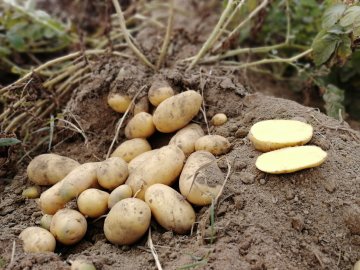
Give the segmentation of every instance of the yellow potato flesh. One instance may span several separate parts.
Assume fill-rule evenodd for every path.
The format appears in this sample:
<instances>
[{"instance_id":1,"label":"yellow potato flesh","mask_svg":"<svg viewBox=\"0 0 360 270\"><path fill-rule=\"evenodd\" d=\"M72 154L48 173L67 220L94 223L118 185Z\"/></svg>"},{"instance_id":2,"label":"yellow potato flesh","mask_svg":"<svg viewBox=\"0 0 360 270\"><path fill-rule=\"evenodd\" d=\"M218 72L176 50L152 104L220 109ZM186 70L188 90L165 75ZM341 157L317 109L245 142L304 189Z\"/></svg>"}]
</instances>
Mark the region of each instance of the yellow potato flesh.
<instances>
[{"instance_id":1,"label":"yellow potato flesh","mask_svg":"<svg viewBox=\"0 0 360 270\"><path fill-rule=\"evenodd\" d=\"M23 248L25 252L35 253L40 252L54 252L56 246L56 242L54 237L50 232L45 229L38 227L29 227L24 230L23 230L19 236L19 237L23 242Z\"/></svg>"},{"instance_id":2,"label":"yellow potato flesh","mask_svg":"<svg viewBox=\"0 0 360 270\"><path fill-rule=\"evenodd\" d=\"M151 151L151 147L147 140L142 138L133 138L135 139L128 140L119 145L112 154L111 157L119 157L123 159L127 162L129 162L136 157L141 154L145 152Z\"/></svg>"},{"instance_id":3,"label":"yellow potato flesh","mask_svg":"<svg viewBox=\"0 0 360 270\"><path fill-rule=\"evenodd\" d=\"M273 174L279 174L295 172L303 169L315 167L321 165L326 159L327 153L320 148L316 146L295 146L276 150L269 152L263 154L258 157L256 163L256 167L261 171Z\"/></svg>"}]
</instances>

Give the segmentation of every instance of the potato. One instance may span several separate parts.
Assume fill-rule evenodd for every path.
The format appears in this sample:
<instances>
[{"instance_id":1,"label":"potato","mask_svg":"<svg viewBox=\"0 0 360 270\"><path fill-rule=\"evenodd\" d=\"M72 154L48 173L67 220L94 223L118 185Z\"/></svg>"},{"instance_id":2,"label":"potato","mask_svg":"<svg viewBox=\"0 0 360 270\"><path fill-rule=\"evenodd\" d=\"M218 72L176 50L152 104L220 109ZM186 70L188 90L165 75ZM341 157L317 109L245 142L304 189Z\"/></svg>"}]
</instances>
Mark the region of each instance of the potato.
<instances>
[{"instance_id":1,"label":"potato","mask_svg":"<svg viewBox=\"0 0 360 270\"><path fill-rule=\"evenodd\" d=\"M293 147L284 148L265 153L258 157L255 165L261 171L273 174L277 174L290 173L298 171L304 169L319 166L326 160L327 155L328 154L319 147L315 146L297 146Z\"/></svg>"},{"instance_id":2,"label":"potato","mask_svg":"<svg viewBox=\"0 0 360 270\"><path fill-rule=\"evenodd\" d=\"M138 102L134 105L133 114L134 115L135 115L141 112L145 112L148 113L149 111L149 101L147 97L148 96L143 96L145 97L141 97Z\"/></svg>"},{"instance_id":3,"label":"potato","mask_svg":"<svg viewBox=\"0 0 360 270\"><path fill-rule=\"evenodd\" d=\"M152 185L156 183L160 183L170 185L174 182L179 175L183 166L185 156L181 149L174 145L169 145L161 148L152 156L144 163L137 167L129 176L126 182L132 189L134 195L137 194L136 198L144 199L144 195L147 188Z\"/></svg>"},{"instance_id":4,"label":"potato","mask_svg":"<svg viewBox=\"0 0 360 270\"><path fill-rule=\"evenodd\" d=\"M146 161L158 151L158 149L156 149L146 152L143 153L139 155L133 159L128 163L128 170L130 175L140 164L141 164Z\"/></svg>"},{"instance_id":5,"label":"potato","mask_svg":"<svg viewBox=\"0 0 360 270\"><path fill-rule=\"evenodd\" d=\"M197 140L195 143L195 150L197 151L202 150L207 151L215 155L219 155L224 154L230 151L231 147L231 145L229 141L224 137L219 135L205 135Z\"/></svg>"},{"instance_id":6,"label":"potato","mask_svg":"<svg viewBox=\"0 0 360 270\"><path fill-rule=\"evenodd\" d=\"M195 142L201 137L205 135L204 132L201 127L197 124L189 124L183 128L178 131L177 132L171 139L169 143L170 145L172 144L176 145L183 151L186 156L188 156L195 151Z\"/></svg>"},{"instance_id":7,"label":"potato","mask_svg":"<svg viewBox=\"0 0 360 270\"><path fill-rule=\"evenodd\" d=\"M112 154L111 157L119 157L126 161L126 162L130 162L133 159L139 155L143 153L151 150L151 146L150 145L146 139L138 138L133 138L135 139L128 140L119 145Z\"/></svg>"},{"instance_id":8,"label":"potato","mask_svg":"<svg viewBox=\"0 0 360 270\"><path fill-rule=\"evenodd\" d=\"M360 270L360 260L356 262L353 268L353 270Z\"/></svg>"},{"instance_id":9,"label":"potato","mask_svg":"<svg viewBox=\"0 0 360 270\"><path fill-rule=\"evenodd\" d=\"M79 259L74 260L76 261L71 261L71 270L96 270L95 266L92 263L85 260Z\"/></svg>"},{"instance_id":10,"label":"potato","mask_svg":"<svg viewBox=\"0 0 360 270\"><path fill-rule=\"evenodd\" d=\"M218 126L222 125L227 122L227 117L226 115L222 113L217 113L219 114L214 115L211 120L211 122L214 126Z\"/></svg>"},{"instance_id":11,"label":"potato","mask_svg":"<svg viewBox=\"0 0 360 270\"><path fill-rule=\"evenodd\" d=\"M41 190L40 189L38 186L32 186L30 187L29 187L23 190L22 195L22 196L26 198L31 199L39 198Z\"/></svg>"},{"instance_id":12,"label":"potato","mask_svg":"<svg viewBox=\"0 0 360 270\"><path fill-rule=\"evenodd\" d=\"M150 224L151 216L151 211L149 207L146 203L141 200L134 198L127 198L115 204L111 209L106 218L104 222L104 230L105 236L110 242L114 244L125 245L129 245L134 243L143 236L148 229Z\"/></svg>"},{"instance_id":13,"label":"potato","mask_svg":"<svg viewBox=\"0 0 360 270\"><path fill-rule=\"evenodd\" d=\"M77 161L66 157L55 154L43 154L34 158L29 164L27 168L27 174L30 181L38 185L53 185L61 180L74 169L80 165Z\"/></svg>"},{"instance_id":14,"label":"potato","mask_svg":"<svg viewBox=\"0 0 360 270\"><path fill-rule=\"evenodd\" d=\"M50 226L53 215L44 214L41 219L40 222L40 226L45 229L49 231L50 230Z\"/></svg>"},{"instance_id":15,"label":"potato","mask_svg":"<svg viewBox=\"0 0 360 270\"><path fill-rule=\"evenodd\" d=\"M141 112L137 114L130 120L125 128L125 135L128 139L139 138L146 138L151 136L155 131L155 127L153 122L153 118L151 114L145 112Z\"/></svg>"},{"instance_id":16,"label":"potato","mask_svg":"<svg viewBox=\"0 0 360 270\"><path fill-rule=\"evenodd\" d=\"M153 83L148 92L148 96L149 100L152 105L157 106L162 102L168 98L174 96L174 90L165 82L161 82L163 81L159 82Z\"/></svg>"},{"instance_id":17,"label":"potato","mask_svg":"<svg viewBox=\"0 0 360 270\"><path fill-rule=\"evenodd\" d=\"M189 202L193 204L202 206L211 204L213 199L218 195L221 189L222 184L224 180L224 176L217 164L216 159L212 154L206 151L197 151L189 156L185 164L182 172L179 179L179 188L181 193Z\"/></svg>"},{"instance_id":18,"label":"potato","mask_svg":"<svg viewBox=\"0 0 360 270\"><path fill-rule=\"evenodd\" d=\"M43 212L47 214L55 214L57 210L63 208L67 202L76 197L82 192L87 189L91 187L95 187L98 185L97 178L97 168L99 164L97 161L92 163L87 163L83 164L76 168L71 172L62 180L41 194L40 199L40 207Z\"/></svg>"},{"instance_id":19,"label":"potato","mask_svg":"<svg viewBox=\"0 0 360 270\"><path fill-rule=\"evenodd\" d=\"M102 162L101 162L97 168L97 175L98 183L99 183L101 187L111 190L119 186L125 182L128 176L128 165L122 158L118 157L112 157Z\"/></svg>"},{"instance_id":20,"label":"potato","mask_svg":"<svg viewBox=\"0 0 360 270\"><path fill-rule=\"evenodd\" d=\"M28 227L20 233L19 238L22 240L23 244L23 248L25 252L33 253L44 252L54 252L56 245L56 241L54 237L50 232L45 229L38 227Z\"/></svg>"},{"instance_id":21,"label":"potato","mask_svg":"<svg viewBox=\"0 0 360 270\"><path fill-rule=\"evenodd\" d=\"M80 194L77 200L77 203L79 211L86 217L97 218L105 214L107 214L106 213L108 209L107 204L109 196L110 195L106 192L98 189L92 188L84 191Z\"/></svg>"},{"instance_id":22,"label":"potato","mask_svg":"<svg viewBox=\"0 0 360 270\"><path fill-rule=\"evenodd\" d=\"M147 189L145 195L145 201L149 206L153 215L158 223L163 227L167 229L175 232L181 234L187 233L191 228L195 221L195 214L194 210L191 205L187 202L183 196L176 191L170 187L162 184L154 184Z\"/></svg>"},{"instance_id":23,"label":"potato","mask_svg":"<svg viewBox=\"0 0 360 270\"><path fill-rule=\"evenodd\" d=\"M131 97L127 95L114 93L110 93L108 96L107 102L110 107L115 111L121 113L125 113L128 108L131 104Z\"/></svg>"},{"instance_id":24,"label":"potato","mask_svg":"<svg viewBox=\"0 0 360 270\"><path fill-rule=\"evenodd\" d=\"M157 130L164 133L170 133L182 128L185 126L196 116L200 109L202 102L202 96L193 90L189 90L176 95L169 98L163 101L156 109L153 115L153 121Z\"/></svg>"},{"instance_id":25,"label":"potato","mask_svg":"<svg viewBox=\"0 0 360 270\"><path fill-rule=\"evenodd\" d=\"M76 243L80 241L84 236L86 232L87 228L87 222L84 216L79 212L75 210L69 209L61 209L53 216L50 227L50 231L59 242L66 245L71 245Z\"/></svg>"},{"instance_id":26,"label":"potato","mask_svg":"<svg viewBox=\"0 0 360 270\"><path fill-rule=\"evenodd\" d=\"M118 187L111 192L109 198L108 196L108 200L107 204L109 209L110 209L118 202L122 200L127 198L131 198L133 194L132 195L132 191L131 187L125 184Z\"/></svg>"},{"instance_id":27,"label":"potato","mask_svg":"<svg viewBox=\"0 0 360 270\"><path fill-rule=\"evenodd\" d=\"M296 146L303 145L310 141L312 137L313 133L313 129L311 125L295 120L266 120L258 122L251 127L248 137L253 144L255 148L260 151L265 152L287 147L292 146Z\"/></svg>"}]
</instances>

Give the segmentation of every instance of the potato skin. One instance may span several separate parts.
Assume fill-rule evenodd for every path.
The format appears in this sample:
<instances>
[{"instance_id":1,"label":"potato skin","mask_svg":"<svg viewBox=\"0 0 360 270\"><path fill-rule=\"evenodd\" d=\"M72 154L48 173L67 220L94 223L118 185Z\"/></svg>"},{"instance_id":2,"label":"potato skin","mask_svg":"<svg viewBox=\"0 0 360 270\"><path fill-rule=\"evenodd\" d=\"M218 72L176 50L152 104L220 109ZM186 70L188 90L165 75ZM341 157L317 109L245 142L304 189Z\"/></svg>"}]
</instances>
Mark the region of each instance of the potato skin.
<instances>
[{"instance_id":1,"label":"potato skin","mask_svg":"<svg viewBox=\"0 0 360 270\"><path fill-rule=\"evenodd\" d=\"M101 187L111 190L119 186L125 182L128 176L128 165L122 158L118 157L112 157L102 162L101 162L97 168L97 175L98 183L99 183Z\"/></svg>"},{"instance_id":2,"label":"potato skin","mask_svg":"<svg viewBox=\"0 0 360 270\"><path fill-rule=\"evenodd\" d=\"M76 260L71 262L71 270L96 270L95 266L90 262L89 262L85 260L77 259Z\"/></svg>"},{"instance_id":3,"label":"potato skin","mask_svg":"<svg viewBox=\"0 0 360 270\"><path fill-rule=\"evenodd\" d=\"M146 152L143 153L137 156L128 163L128 169L130 175L139 165L146 161L158 151L158 149L156 149Z\"/></svg>"},{"instance_id":4,"label":"potato skin","mask_svg":"<svg viewBox=\"0 0 360 270\"><path fill-rule=\"evenodd\" d=\"M45 229L49 231L50 230L50 226L53 215L44 214L41 219L40 222L40 226Z\"/></svg>"},{"instance_id":5,"label":"potato skin","mask_svg":"<svg viewBox=\"0 0 360 270\"><path fill-rule=\"evenodd\" d=\"M134 105L133 114L134 115L135 115L141 112L145 112L148 113L149 111L149 101L147 97L148 96L144 96L139 99L139 101Z\"/></svg>"},{"instance_id":6,"label":"potato skin","mask_svg":"<svg viewBox=\"0 0 360 270\"><path fill-rule=\"evenodd\" d=\"M84 216L79 212L75 210L69 209L61 209L53 216L50 227L50 231L59 242L66 245L71 245L76 243L80 241L84 236L86 232L87 228L87 222Z\"/></svg>"},{"instance_id":7,"label":"potato skin","mask_svg":"<svg viewBox=\"0 0 360 270\"><path fill-rule=\"evenodd\" d=\"M219 155L224 154L230 151L231 147L231 145L229 141L224 137L219 135L205 135L197 140L195 143L195 147L196 151L202 150L207 151L215 155Z\"/></svg>"},{"instance_id":8,"label":"potato skin","mask_svg":"<svg viewBox=\"0 0 360 270\"><path fill-rule=\"evenodd\" d=\"M181 149L174 145L169 145L163 147L159 149L157 153L151 157L144 163L137 167L129 176L126 182L132 189L133 194L137 194L137 198L144 199L144 195L147 188L152 185L156 183L160 183L168 185L172 184L180 174L185 158L185 156Z\"/></svg>"},{"instance_id":9,"label":"potato skin","mask_svg":"<svg viewBox=\"0 0 360 270\"><path fill-rule=\"evenodd\" d=\"M108 209L107 204L109 196L109 193L106 192L98 189L92 188L84 191L80 194L77 200L77 204L80 212L86 217L96 218L101 216L105 214L106 213Z\"/></svg>"},{"instance_id":10,"label":"potato skin","mask_svg":"<svg viewBox=\"0 0 360 270\"><path fill-rule=\"evenodd\" d=\"M149 227L151 218L151 211L148 205L143 201L139 199L133 198L127 198L115 204L110 211L107 216L104 223L104 230L105 236L110 242L114 244L125 245L129 245L134 243L142 237L145 233Z\"/></svg>"},{"instance_id":11,"label":"potato skin","mask_svg":"<svg viewBox=\"0 0 360 270\"><path fill-rule=\"evenodd\" d=\"M183 128L177 131L177 132L171 139L169 143L169 145L173 145L172 144L176 145L183 151L186 156L188 156L195 151L195 142L201 137L205 135L204 132L201 127L197 124L189 124Z\"/></svg>"},{"instance_id":12,"label":"potato skin","mask_svg":"<svg viewBox=\"0 0 360 270\"><path fill-rule=\"evenodd\" d=\"M125 135L128 139L139 138L146 138L151 136L155 131L155 127L153 121L153 116L150 114L145 112L141 112L137 114L130 120L125 128Z\"/></svg>"},{"instance_id":13,"label":"potato skin","mask_svg":"<svg viewBox=\"0 0 360 270\"><path fill-rule=\"evenodd\" d=\"M224 176L216 162L216 158L210 153L206 151L197 151L189 156L185 164L182 172L179 179L179 188L181 193L190 203L201 206L207 205L211 204L213 199L217 196L221 189L221 184L224 180ZM212 179L218 182L216 183L210 183ZM198 174L194 180L195 173ZM203 168L200 170L198 169Z\"/></svg>"},{"instance_id":14,"label":"potato skin","mask_svg":"<svg viewBox=\"0 0 360 270\"><path fill-rule=\"evenodd\" d=\"M74 169L81 164L70 158L62 156L55 154L43 154L34 158L29 164L27 168L27 174L30 181L38 185L52 185L60 181L68 174Z\"/></svg>"},{"instance_id":15,"label":"potato skin","mask_svg":"<svg viewBox=\"0 0 360 270\"><path fill-rule=\"evenodd\" d=\"M164 133L168 133L173 132L184 127L196 116L200 109L202 102L202 96L193 90L189 90L176 95L169 98L163 101L156 109L153 115L153 119L156 129Z\"/></svg>"},{"instance_id":16,"label":"potato skin","mask_svg":"<svg viewBox=\"0 0 360 270\"><path fill-rule=\"evenodd\" d=\"M162 227L180 234L184 234L189 232L195 221L195 213L192 207L181 194L176 191L170 187L162 184L154 184L147 189L145 195L145 201L149 206L153 215L157 221Z\"/></svg>"},{"instance_id":17,"label":"potato skin","mask_svg":"<svg viewBox=\"0 0 360 270\"><path fill-rule=\"evenodd\" d=\"M45 229L38 227L28 227L20 233L19 237L23 242L23 248L25 252L33 253L42 252L54 252L56 245L56 241L54 237L50 232Z\"/></svg>"},{"instance_id":18,"label":"potato skin","mask_svg":"<svg viewBox=\"0 0 360 270\"><path fill-rule=\"evenodd\" d=\"M127 198L131 198L133 194L132 195L132 191L131 187L125 184L118 187L111 192L109 197L108 198L108 208L110 209L118 202L122 200Z\"/></svg>"},{"instance_id":19,"label":"potato skin","mask_svg":"<svg viewBox=\"0 0 360 270\"><path fill-rule=\"evenodd\" d=\"M172 96L174 96L174 90L169 86L165 83L161 84L157 83L155 84L153 84L149 90L148 95L149 100L152 105L157 106L162 102L168 98Z\"/></svg>"},{"instance_id":20,"label":"potato skin","mask_svg":"<svg viewBox=\"0 0 360 270\"><path fill-rule=\"evenodd\" d=\"M131 104L131 97L123 94L111 93L108 96L107 102L110 107L115 111L121 113L127 112L126 111Z\"/></svg>"},{"instance_id":21,"label":"potato skin","mask_svg":"<svg viewBox=\"0 0 360 270\"><path fill-rule=\"evenodd\" d=\"M123 159L127 162L129 162L133 159L139 155L143 153L151 150L151 147L147 140L142 138L136 138L129 140L125 141L118 146L112 154L111 157L119 157Z\"/></svg>"},{"instance_id":22,"label":"potato skin","mask_svg":"<svg viewBox=\"0 0 360 270\"><path fill-rule=\"evenodd\" d=\"M225 124L227 121L227 117L226 115L222 113L217 113L219 114L216 114L212 117L211 122L214 126L219 126Z\"/></svg>"},{"instance_id":23,"label":"potato skin","mask_svg":"<svg viewBox=\"0 0 360 270\"><path fill-rule=\"evenodd\" d=\"M39 187L37 186L32 186L30 187L29 187L23 190L22 195L22 196L26 198L31 199L39 198L41 191Z\"/></svg>"}]
</instances>

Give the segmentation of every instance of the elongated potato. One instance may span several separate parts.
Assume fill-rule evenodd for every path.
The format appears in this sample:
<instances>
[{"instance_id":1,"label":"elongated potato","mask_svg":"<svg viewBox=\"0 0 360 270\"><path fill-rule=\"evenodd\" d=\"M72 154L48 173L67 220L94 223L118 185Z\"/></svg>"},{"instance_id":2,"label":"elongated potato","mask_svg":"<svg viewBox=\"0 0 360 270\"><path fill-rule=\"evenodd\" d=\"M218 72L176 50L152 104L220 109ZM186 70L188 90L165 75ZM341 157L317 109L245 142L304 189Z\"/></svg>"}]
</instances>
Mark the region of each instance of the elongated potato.
<instances>
[{"instance_id":1,"label":"elongated potato","mask_svg":"<svg viewBox=\"0 0 360 270\"><path fill-rule=\"evenodd\" d=\"M132 196L132 190L130 186L125 184L118 187L111 192L107 203L109 209L110 209L118 202L124 199L133 197Z\"/></svg>"},{"instance_id":2,"label":"elongated potato","mask_svg":"<svg viewBox=\"0 0 360 270\"><path fill-rule=\"evenodd\" d=\"M112 157L102 162L101 162L97 168L97 175L98 183L99 183L101 187L111 190L119 186L125 182L128 176L128 165L122 158L118 157Z\"/></svg>"},{"instance_id":3,"label":"elongated potato","mask_svg":"<svg viewBox=\"0 0 360 270\"><path fill-rule=\"evenodd\" d=\"M60 181L68 174L74 169L80 165L78 162L70 158L69 158L55 154L43 154L34 158L29 164L27 168L27 174L30 181L38 185L52 185Z\"/></svg>"},{"instance_id":4,"label":"elongated potato","mask_svg":"<svg viewBox=\"0 0 360 270\"><path fill-rule=\"evenodd\" d=\"M128 139L139 138L146 138L151 136L155 131L155 127L153 122L153 118L151 114L145 112L141 112L137 114L129 121L129 122L125 128L125 135Z\"/></svg>"},{"instance_id":5,"label":"elongated potato","mask_svg":"<svg viewBox=\"0 0 360 270\"><path fill-rule=\"evenodd\" d=\"M250 130L248 137L252 142L254 146L257 150L265 152L274 150L286 147L293 146L303 145L310 141L313 134L313 130L312 126L303 122L294 120L264 120L266 121L261 121L253 125Z\"/></svg>"},{"instance_id":6,"label":"elongated potato","mask_svg":"<svg viewBox=\"0 0 360 270\"><path fill-rule=\"evenodd\" d=\"M230 151L231 147L231 145L229 141L224 137L219 135L205 135L197 140L195 143L195 147L196 151L202 150L207 151L215 155L219 155L224 154Z\"/></svg>"},{"instance_id":7,"label":"elongated potato","mask_svg":"<svg viewBox=\"0 0 360 270\"><path fill-rule=\"evenodd\" d=\"M45 229L49 231L50 229L51 222L53 215L44 214L41 219L40 222L40 226Z\"/></svg>"},{"instance_id":8,"label":"elongated potato","mask_svg":"<svg viewBox=\"0 0 360 270\"><path fill-rule=\"evenodd\" d=\"M150 224L151 216L151 211L148 205L144 201L134 198L127 198L115 204L111 209L106 218L104 222L104 230L105 236L110 242L114 244L125 245L129 245L134 243L142 237L148 229Z\"/></svg>"},{"instance_id":9,"label":"elongated potato","mask_svg":"<svg viewBox=\"0 0 360 270\"><path fill-rule=\"evenodd\" d=\"M77 204L80 212L86 217L97 218L105 214L107 214L106 213L108 209L107 205L109 196L109 193L106 192L98 189L92 188L91 188L82 192L79 196L77 200Z\"/></svg>"},{"instance_id":10,"label":"elongated potato","mask_svg":"<svg viewBox=\"0 0 360 270\"><path fill-rule=\"evenodd\" d=\"M195 142L201 137L205 135L204 132L201 127L197 124L189 124L183 128L178 131L177 132L171 139L169 143L170 145L172 144L176 145L183 151L186 156L188 156L195 151Z\"/></svg>"},{"instance_id":11,"label":"elongated potato","mask_svg":"<svg viewBox=\"0 0 360 270\"><path fill-rule=\"evenodd\" d=\"M176 95L169 98L163 101L156 109L153 115L153 119L156 129L160 131L160 132L169 133L173 132L184 127L196 116L200 109L202 102L202 96L193 90L189 90Z\"/></svg>"},{"instance_id":12,"label":"elongated potato","mask_svg":"<svg viewBox=\"0 0 360 270\"><path fill-rule=\"evenodd\" d=\"M147 97L148 96L143 96L145 97L140 98L138 102L136 103L135 104L133 110L133 115L135 115L141 112L145 112L148 113L149 111L149 101Z\"/></svg>"},{"instance_id":13,"label":"elongated potato","mask_svg":"<svg viewBox=\"0 0 360 270\"><path fill-rule=\"evenodd\" d=\"M133 159L139 155L143 153L151 150L151 146L150 145L146 139L138 138L133 138L135 139L128 140L119 145L112 154L111 157L119 157L123 159L127 162L129 162Z\"/></svg>"},{"instance_id":14,"label":"elongated potato","mask_svg":"<svg viewBox=\"0 0 360 270\"><path fill-rule=\"evenodd\" d=\"M127 95L124 94L110 93L107 100L108 104L113 110L117 112L122 113L126 112L126 111L131 104L131 97Z\"/></svg>"},{"instance_id":15,"label":"elongated potato","mask_svg":"<svg viewBox=\"0 0 360 270\"><path fill-rule=\"evenodd\" d=\"M144 195L147 188L152 185L156 183L160 183L168 185L172 184L180 174L185 158L185 156L181 149L174 145L169 145L163 147L159 149L157 153L151 157L144 163L137 167L129 176L126 182L132 189L133 194L137 194L137 198L144 199Z\"/></svg>"},{"instance_id":16,"label":"elongated potato","mask_svg":"<svg viewBox=\"0 0 360 270\"><path fill-rule=\"evenodd\" d=\"M145 162L159 150L157 149L152 150L147 152L145 152L137 156L128 163L128 169L130 175L140 164L141 164Z\"/></svg>"},{"instance_id":17,"label":"elongated potato","mask_svg":"<svg viewBox=\"0 0 360 270\"><path fill-rule=\"evenodd\" d=\"M22 241L23 243L23 248L25 252L33 253L42 252L54 252L56 245L56 241L54 237L50 232L45 229L38 227L28 227L20 233L19 237Z\"/></svg>"},{"instance_id":18,"label":"elongated potato","mask_svg":"<svg viewBox=\"0 0 360 270\"><path fill-rule=\"evenodd\" d=\"M222 125L227 122L227 117L226 115L222 113L217 113L219 114L214 115L211 120L211 122L214 126L218 126Z\"/></svg>"},{"instance_id":19,"label":"elongated potato","mask_svg":"<svg viewBox=\"0 0 360 270\"><path fill-rule=\"evenodd\" d=\"M76 168L71 172L62 180L41 194L40 199L40 207L42 211L46 214L55 214L57 210L63 208L67 202L76 197L82 192L87 189L91 187L95 187L98 185L97 178L97 172L98 162L91 163L87 163L83 164Z\"/></svg>"},{"instance_id":20,"label":"elongated potato","mask_svg":"<svg viewBox=\"0 0 360 270\"><path fill-rule=\"evenodd\" d=\"M210 153L206 151L197 151L189 156L185 164L182 172L179 179L179 188L181 193L189 202L193 204L202 206L211 204L213 199L217 196L221 189L221 186L224 180L224 176L222 172L218 166L216 162L216 158Z\"/></svg>"},{"instance_id":21,"label":"elongated potato","mask_svg":"<svg viewBox=\"0 0 360 270\"><path fill-rule=\"evenodd\" d=\"M80 241L84 236L86 232L87 228L87 222L84 216L79 212L75 210L69 209L61 209L53 216L50 227L50 231L59 242L66 245L71 245L76 243Z\"/></svg>"},{"instance_id":22,"label":"elongated potato","mask_svg":"<svg viewBox=\"0 0 360 270\"><path fill-rule=\"evenodd\" d=\"M172 96L174 96L174 90L165 82L161 82L163 81L159 82L154 82L150 88L148 93L148 97L151 104L155 106L157 106L162 102L168 98Z\"/></svg>"},{"instance_id":23,"label":"elongated potato","mask_svg":"<svg viewBox=\"0 0 360 270\"><path fill-rule=\"evenodd\" d=\"M319 147L315 146L296 146L292 147L284 148L265 153L258 157L256 163L256 167L261 171L273 174L279 174L290 173L298 171L304 169L319 166L326 160L327 155L328 154Z\"/></svg>"},{"instance_id":24,"label":"elongated potato","mask_svg":"<svg viewBox=\"0 0 360 270\"><path fill-rule=\"evenodd\" d=\"M183 196L169 186L161 184L154 184L147 189L145 195L145 201L149 206L153 215L158 223L163 227L167 229L175 232L181 234L187 233L191 228L195 221L195 212L191 205L187 202Z\"/></svg>"}]
</instances>

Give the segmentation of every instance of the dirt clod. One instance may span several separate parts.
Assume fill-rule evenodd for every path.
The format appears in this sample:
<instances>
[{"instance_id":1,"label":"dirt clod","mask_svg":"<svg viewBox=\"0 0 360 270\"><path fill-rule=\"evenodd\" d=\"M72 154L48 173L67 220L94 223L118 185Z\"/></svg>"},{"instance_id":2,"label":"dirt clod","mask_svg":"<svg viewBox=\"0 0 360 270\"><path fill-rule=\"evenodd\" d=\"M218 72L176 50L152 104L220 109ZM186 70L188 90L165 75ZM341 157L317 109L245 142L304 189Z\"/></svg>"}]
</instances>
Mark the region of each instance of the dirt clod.
<instances>
[{"instance_id":1,"label":"dirt clod","mask_svg":"<svg viewBox=\"0 0 360 270\"><path fill-rule=\"evenodd\" d=\"M304 218L302 215L299 214L297 215L291 219L292 228L293 228L298 231L301 232L304 228L305 225Z\"/></svg>"},{"instance_id":2,"label":"dirt clod","mask_svg":"<svg viewBox=\"0 0 360 270\"><path fill-rule=\"evenodd\" d=\"M351 205L344 210L344 217L345 223L348 228L352 234L356 234L359 235L360 233L360 207L359 207L355 205Z\"/></svg>"}]
</instances>

